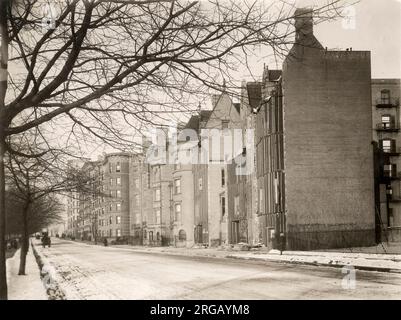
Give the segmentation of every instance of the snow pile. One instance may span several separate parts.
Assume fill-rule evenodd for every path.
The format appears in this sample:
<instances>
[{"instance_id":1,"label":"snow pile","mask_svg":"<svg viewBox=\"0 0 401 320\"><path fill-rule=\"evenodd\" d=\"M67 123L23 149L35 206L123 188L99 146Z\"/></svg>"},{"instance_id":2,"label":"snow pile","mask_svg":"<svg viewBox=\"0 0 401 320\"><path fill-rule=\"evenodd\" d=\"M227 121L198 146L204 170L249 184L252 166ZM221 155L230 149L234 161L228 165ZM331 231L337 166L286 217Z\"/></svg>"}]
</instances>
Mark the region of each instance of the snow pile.
<instances>
[{"instance_id":1,"label":"snow pile","mask_svg":"<svg viewBox=\"0 0 401 320\"><path fill-rule=\"evenodd\" d=\"M372 270L381 271L401 273L401 255L395 255L370 254L358 253L321 252L291 251L285 251L281 254L276 250L271 250L268 254L257 253L250 255L236 254L232 254L227 257L234 258L252 260L275 261L282 262L306 264L341 267L344 266L352 266L358 269Z\"/></svg>"},{"instance_id":2,"label":"snow pile","mask_svg":"<svg viewBox=\"0 0 401 320\"><path fill-rule=\"evenodd\" d=\"M32 242L32 247L35 257L40 269L40 275L47 294L49 300L67 300L66 295L64 291L60 288L59 283L59 279L56 271L52 265L48 262L44 256L39 253Z\"/></svg>"}]
</instances>

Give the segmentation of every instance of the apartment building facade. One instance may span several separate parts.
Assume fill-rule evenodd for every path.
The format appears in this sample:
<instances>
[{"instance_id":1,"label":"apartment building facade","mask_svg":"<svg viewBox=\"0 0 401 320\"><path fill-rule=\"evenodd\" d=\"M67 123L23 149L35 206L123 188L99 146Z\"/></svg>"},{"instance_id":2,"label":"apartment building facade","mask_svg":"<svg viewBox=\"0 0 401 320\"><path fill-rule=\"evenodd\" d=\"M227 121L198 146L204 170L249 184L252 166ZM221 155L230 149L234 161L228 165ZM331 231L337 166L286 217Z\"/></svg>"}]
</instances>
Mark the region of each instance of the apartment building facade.
<instances>
[{"instance_id":1,"label":"apartment building facade","mask_svg":"<svg viewBox=\"0 0 401 320\"><path fill-rule=\"evenodd\" d=\"M376 171L377 175L376 180L377 184L376 221L377 227L381 232L380 236L377 240L388 241L401 241L401 169L401 159L400 110L400 94L401 90L400 79L372 79L371 85L372 95L372 123L374 131L373 138L376 143L377 151L376 163L377 167Z\"/></svg>"},{"instance_id":2,"label":"apartment building facade","mask_svg":"<svg viewBox=\"0 0 401 320\"><path fill-rule=\"evenodd\" d=\"M130 203L129 199L130 195L129 183L130 165L130 159L132 155L129 153L118 152L120 153L114 153L106 154L101 164L100 175L101 186L100 190L102 194L102 203L99 221L99 229L98 234L102 237L111 240L121 239L122 238L127 240L130 234L130 224L129 207Z\"/></svg>"},{"instance_id":3,"label":"apartment building facade","mask_svg":"<svg viewBox=\"0 0 401 320\"><path fill-rule=\"evenodd\" d=\"M67 193L65 198L66 218L66 226L65 231L66 235L70 237L77 238L78 236L78 225L80 205L80 193L76 190L72 190ZM90 161L87 159L83 160L77 159L79 160L71 160L68 162L68 166L71 170L71 174L76 174L80 170L83 165L85 161Z\"/></svg>"},{"instance_id":4,"label":"apartment building facade","mask_svg":"<svg viewBox=\"0 0 401 320\"><path fill-rule=\"evenodd\" d=\"M143 154L133 154L130 160L130 177L129 175L130 193L129 197L130 205L130 244L137 245L143 245L146 235L147 217L152 208L151 204L152 202L152 194L150 184L150 166L146 162Z\"/></svg>"}]
</instances>

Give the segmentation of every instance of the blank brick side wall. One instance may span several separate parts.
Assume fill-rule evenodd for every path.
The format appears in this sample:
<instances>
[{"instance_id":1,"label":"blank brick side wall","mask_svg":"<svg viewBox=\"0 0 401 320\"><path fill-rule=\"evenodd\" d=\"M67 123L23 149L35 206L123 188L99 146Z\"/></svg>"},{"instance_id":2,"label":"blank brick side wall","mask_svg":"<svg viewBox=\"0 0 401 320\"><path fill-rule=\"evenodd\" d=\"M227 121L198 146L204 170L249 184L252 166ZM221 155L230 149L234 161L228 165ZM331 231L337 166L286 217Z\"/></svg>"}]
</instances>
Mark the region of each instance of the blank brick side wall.
<instances>
[{"instance_id":1,"label":"blank brick side wall","mask_svg":"<svg viewBox=\"0 0 401 320\"><path fill-rule=\"evenodd\" d=\"M322 50L306 49L302 60L286 59L283 70L285 167L286 183L286 203L288 236L287 240L289 249L308 249L370 245L374 244L374 195L372 133L370 52L326 52Z\"/></svg>"}]
</instances>

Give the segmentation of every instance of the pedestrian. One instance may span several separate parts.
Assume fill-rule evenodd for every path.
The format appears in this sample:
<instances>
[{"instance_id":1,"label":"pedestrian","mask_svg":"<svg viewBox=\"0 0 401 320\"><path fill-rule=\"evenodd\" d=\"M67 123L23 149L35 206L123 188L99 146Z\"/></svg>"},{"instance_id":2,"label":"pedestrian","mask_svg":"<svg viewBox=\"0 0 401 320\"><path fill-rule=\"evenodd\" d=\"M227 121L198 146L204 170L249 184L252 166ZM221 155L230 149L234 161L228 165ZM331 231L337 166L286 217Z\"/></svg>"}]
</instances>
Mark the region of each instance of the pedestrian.
<instances>
[{"instance_id":1,"label":"pedestrian","mask_svg":"<svg viewBox=\"0 0 401 320\"><path fill-rule=\"evenodd\" d=\"M105 239L103 240L104 246L108 247L106 246L108 246L108 242L107 238L103 238Z\"/></svg>"}]
</instances>

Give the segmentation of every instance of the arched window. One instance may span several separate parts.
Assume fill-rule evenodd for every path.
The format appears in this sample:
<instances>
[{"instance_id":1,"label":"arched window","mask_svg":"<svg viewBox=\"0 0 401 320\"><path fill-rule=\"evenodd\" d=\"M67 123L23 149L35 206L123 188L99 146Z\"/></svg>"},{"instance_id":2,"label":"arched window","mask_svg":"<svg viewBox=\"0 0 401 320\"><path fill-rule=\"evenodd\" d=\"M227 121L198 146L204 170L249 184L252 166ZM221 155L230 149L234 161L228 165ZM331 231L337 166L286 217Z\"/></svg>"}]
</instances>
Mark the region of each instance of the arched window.
<instances>
[{"instance_id":1,"label":"arched window","mask_svg":"<svg viewBox=\"0 0 401 320\"><path fill-rule=\"evenodd\" d=\"M180 241L182 241L186 240L186 234L185 230L182 230L182 228L179 232L179 233L178 237Z\"/></svg>"}]
</instances>

